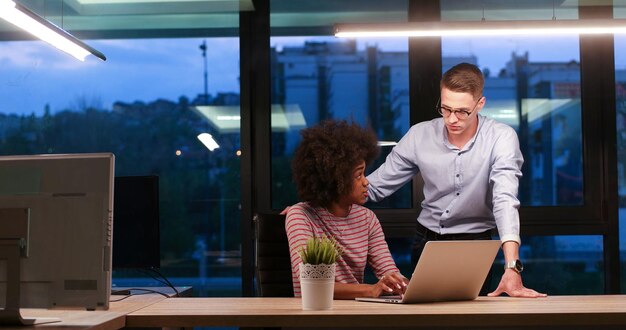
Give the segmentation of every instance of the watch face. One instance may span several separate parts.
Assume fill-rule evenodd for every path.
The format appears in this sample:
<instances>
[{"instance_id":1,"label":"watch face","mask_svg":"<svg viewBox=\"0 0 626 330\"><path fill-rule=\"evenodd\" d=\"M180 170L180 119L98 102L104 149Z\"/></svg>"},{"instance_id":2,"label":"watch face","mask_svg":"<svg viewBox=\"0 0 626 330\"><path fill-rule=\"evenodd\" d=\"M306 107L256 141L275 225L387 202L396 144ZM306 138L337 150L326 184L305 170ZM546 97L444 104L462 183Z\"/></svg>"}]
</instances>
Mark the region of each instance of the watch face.
<instances>
[{"instance_id":1,"label":"watch face","mask_svg":"<svg viewBox=\"0 0 626 330\"><path fill-rule=\"evenodd\" d=\"M522 263L519 259L515 259L517 260L506 262L505 265L505 269L512 269L517 272L520 273L522 272L524 268Z\"/></svg>"}]
</instances>

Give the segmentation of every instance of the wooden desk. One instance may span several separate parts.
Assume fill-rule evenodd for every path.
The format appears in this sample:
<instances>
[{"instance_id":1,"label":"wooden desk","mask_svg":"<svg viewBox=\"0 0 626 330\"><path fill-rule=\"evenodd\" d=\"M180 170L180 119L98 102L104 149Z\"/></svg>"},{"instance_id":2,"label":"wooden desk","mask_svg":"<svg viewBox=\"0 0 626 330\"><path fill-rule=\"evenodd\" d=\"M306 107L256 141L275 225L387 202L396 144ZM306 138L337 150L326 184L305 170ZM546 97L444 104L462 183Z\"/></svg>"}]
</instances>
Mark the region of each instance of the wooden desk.
<instances>
[{"instance_id":1,"label":"wooden desk","mask_svg":"<svg viewBox=\"0 0 626 330\"><path fill-rule=\"evenodd\" d=\"M578 326L575 328L622 327L626 326L626 295L605 296L553 296L537 299L529 299L502 297L481 297L473 301L402 305L371 303L352 301L334 301L333 311L302 311L299 298L168 298L127 315L126 325L130 327L182 327L205 326L272 327L394 327L403 326L416 328L421 327L431 328L436 327L533 327L565 327Z\"/></svg>"},{"instance_id":2,"label":"wooden desk","mask_svg":"<svg viewBox=\"0 0 626 330\"><path fill-rule=\"evenodd\" d=\"M112 330L119 329L125 326L126 318L126 314L133 312L150 305L166 299L167 298L159 294L147 294L132 296L116 302L111 302L109 310L103 311L69 310L41 309L21 309L23 317L37 317L58 318L62 321L38 325L34 327L0 327L3 330L10 329L23 330L35 328L53 328L56 330L82 330L86 329L107 330ZM113 301L124 297L122 296L112 296Z\"/></svg>"}]
</instances>

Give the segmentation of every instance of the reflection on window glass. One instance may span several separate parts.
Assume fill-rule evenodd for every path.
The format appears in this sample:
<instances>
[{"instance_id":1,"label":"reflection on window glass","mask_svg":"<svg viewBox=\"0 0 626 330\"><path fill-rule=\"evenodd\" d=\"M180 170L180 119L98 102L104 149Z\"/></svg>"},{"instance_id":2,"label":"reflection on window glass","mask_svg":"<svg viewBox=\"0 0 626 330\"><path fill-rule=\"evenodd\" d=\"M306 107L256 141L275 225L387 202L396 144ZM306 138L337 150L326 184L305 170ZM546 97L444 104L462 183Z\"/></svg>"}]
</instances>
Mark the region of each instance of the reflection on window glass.
<instances>
[{"instance_id":1,"label":"reflection on window glass","mask_svg":"<svg viewBox=\"0 0 626 330\"><path fill-rule=\"evenodd\" d=\"M271 39L272 51L272 205L274 209L281 209L298 201L296 191L291 178L290 163L294 151L300 141L300 130L330 118L352 120L363 126L369 126L374 129L380 141L392 144L398 141L408 129L409 121L408 60L408 43L406 39L392 40L346 40L329 37L275 37ZM371 205L372 207L410 208L410 185L406 185L401 190L383 202ZM391 146L383 146L378 160L372 165L370 170L380 165L390 150Z\"/></svg>"},{"instance_id":2,"label":"reflection on window glass","mask_svg":"<svg viewBox=\"0 0 626 330\"><path fill-rule=\"evenodd\" d=\"M272 80L271 91L272 107L271 184L272 208L279 210L298 201L296 190L291 177L290 162L295 148L300 140L300 130L330 118L352 120L360 124L372 127L383 145L380 156L368 169L368 173L382 163L394 142L398 141L408 129L409 120L408 71L408 42L407 38L389 39L367 39L349 40L330 37L334 23L408 22L408 0L394 0L382 1L370 0L348 1L319 0L315 1L297 0L270 0L271 22L271 70ZM408 183L392 196L383 201L368 206L372 208L411 208L411 189Z\"/></svg>"},{"instance_id":3,"label":"reflection on window glass","mask_svg":"<svg viewBox=\"0 0 626 330\"><path fill-rule=\"evenodd\" d=\"M413 241L413 237L393 238L386 237L386 239L396 265L402 274L408 278L409 278L413 271L411 264L411 250Z\"/></svg>"},{"instance_id":4,"label":"reflection on window glass","mask_svg":"<svg viewBox=\"0 0 626 330\"><path fill-rule=\"evenodd\" d=\"M483 1L451 0L440 0L441 12L442 20L478 21L483 19L492 21L501 20L549 20L554 19L565 20L578 18L578 10L579 0L565 1L544 0L522 1L505 1L507 0Z\"/></svg>"},{"instance_id":5,"label":"reflection on window glass","mask_svg":"<svg viewBox=\"0 0 626 330\"><path fill-rule=\"evenodd\" d=\"M602 236L521 236L522 244L520 248L520 259L524 262L523 280L525 286L550 295L577 294L602 294L604 289L603 246ZM395 262L403 275L409 277L414 272L411 268L410 259L412 238L386 238ZM501 250L497 256L492 267L492 274L491 291L495 290L501 278L503 272L504 262ZM376 279L370 276L371 281Z\"/></svg>"},{"instance_id":6,"label":"reflection on window glass","mask_svg":"<svg viewBox=\"0 0 626 330\"><path fill-rule=\"evenodd\" d=\"M525 286L553 295L566 294L602 294L604 289L603 236L522 236L523 244L520 248L520 257L524 262L525 266L524 273L524 282ZM501 272L503 265L503 257L500 252L493 269ZM491 283L494 288L498 283Z\"/></svg>"},{"instance_id":7,"label":"reflection on window glass","mask_svg":"<svg viewBox=\"0 0 626 330\"><path fill-rule=\"evenodd\" d=\"M241 286L239 142L239 53L238 38L216 38L212 39L162 39L104 40L88 42L108 56L106 63L90 58L84 64L39 41L0 42L0 154L20 154L112 152L116 155L116 176L155 175L159 177L160 199L161 271L174 285L193 286L195 295L240 295ZM119 286L165 285L139 270L115 271L114 283ZM197 137L207 132L220 147L211 151ZM200 48L206 42L207 53Z\"/></svg>"},{"instance_id":8,"label":"reflection on window glass","mask_svg":"<svg viewBox=\"0 0 626 330\"><path fill-rule=\"evenodd\" d=\"M460 62L474 63L482 69L486 79L484 92L487 102L481 113L516 128L524 157L523 176L520 181L519 197L523 206L583 205L582 141L581 120L579 47L577 38L557 38L492 37L456 38L447 37L442 39L443 71Z\"/></svg>"},{"instance_id":9,"label":"reflection on window glass","mask_svg":"<svg viewBox=\"0 0 626 330\"><path fill-rule=\"evenodd\" d=\"M270 0L272 34L291 35L296 36L298 31L314 29L325 31L320 34L331 35L334 23L375 23L406 22L408 17L408 0L389 0L385 1L373 0L346 0L342 1L330 0Z\"/></svg>"},{"instance_id":10,"label":"reflection on window glass","mask_svg":"<svg viewBox=\"0 0 626 330\"><path fill-rule=\"evenodd\" d=\"M520 248L520 259L524 261L524 269L523 273L524 285L540 292L545 292L551 295L574 294L604 294L603 236L521 236L522 244ZM496 274L501 274L503 267L503 257L500 251L493 268ZM494 289L498 283L492 283Z\"/></svg>"}]
</instances>

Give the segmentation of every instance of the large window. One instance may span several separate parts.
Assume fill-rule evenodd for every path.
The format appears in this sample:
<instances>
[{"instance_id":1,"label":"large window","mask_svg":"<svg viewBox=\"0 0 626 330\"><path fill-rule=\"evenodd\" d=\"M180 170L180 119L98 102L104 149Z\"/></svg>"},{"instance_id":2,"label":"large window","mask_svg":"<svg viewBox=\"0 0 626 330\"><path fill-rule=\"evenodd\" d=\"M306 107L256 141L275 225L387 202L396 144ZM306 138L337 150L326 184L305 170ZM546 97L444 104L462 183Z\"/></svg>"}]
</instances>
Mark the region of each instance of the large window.
<instances>
[{"instance_id":1,"label":"large window","mask_svg":"<svg viewBox=\"0 0 626 330\"><path fill-rule=\"evenodd\" d=\"M581 118L580 53L578 36L545 36L535 37L514 36L508 37L442 37L443 72L459 62L468 62L478 65L483 71L486 79L484 92L487 102L482 114L505 123L516 129L525 162L520 186L519 197L523 206L562 206L583 204L582 142ZM480 5L457 0L442 0L441 20L524 20L577 19L577 3L556 3L552 1L536 1L531 4L521 3L489 2Z\"/></svg>"},{"instance_id":2,"label":"large window","mask_svg":"<svg viewBox=\"0 0 626 330\"><path fill-rule=\"evenodd\" d=\"M580 50L578 37L552 36L540 37L442 37L442 57L443 71L460 62L471 62L482 69L486 79L484 92L487 102L481 114L509 125L517 131L524 159L523 176L520 181L519 197L523 208L584 206L583 139L582 122ZM527 266L524 275L525 284L529 287L552 294L601 293L604 287L603 248L602 236L525 236L522 230L522 244L520 254ZM577 19L577 7L553 2L536 2L531 6L523 3L509 4L491 2L479 8L466 8L472 4L460 1L448 0L442 2L442 20L465 20L550 19L554 16L560 19ZM528 219L521 216L522 225ZM546 272L551 274L551 279L545 277ZM587 283L582 290L579 283ZM496 273L502 273L500 264ZM495 264L502 262L500 257Z\"/></svg>"},{"instance_id":3,"label":"large window","mask_svg":"<svg viewBox=\"0 0 626 330\"><path fill-rule=\"evenodd\" d=\"M523 226L533 221L564 223L588 221L597 215L589 210L597 200L588 197L589 191L596 191L598 186L588 186L589 173L583 173L586 152L583 146L583 111L581 99L581 47L578 37L540 37L442 38L441 44L443 71L460 62L475 63L483 70L486 77L485 95L488 103L481 113L510 125L517 131L525 160L519 194L523 209L521 221ZM286 10L282 1L271 1L272 50L272 104L283 104L283 111L302 111L303 124L289 132L278 130L273 109L272 128L272 207L279 210L297 200L288 169L291 149L296 146L299 138L298 131L327 118L348 118L357 114L359 122L374 118L377 114L363 110L366 105L370 109L372 90L365 81L371 81L372 75L365 72L369 59L365 50L374 48L378 59L390 51L389 45L396 43L403 46L405 40L390 40L386 43L361 40L354 41L322 37L311 21L324 8L311 5L301 8L301 15L288 21L281 20ZM603 237L598 235L529 236L522 231L522 253L528 269L525 279L529 286L553 294L600 293L604 287ZM523 20L578 19L578 4L574 2L537 1L530 3L487 2L480 4L465 1L443 0L440 7L442 20ZM400 267L406 267L412 231L406 226L401 234L399 227L390 226L392 234L389 240L393 255ZM404 195L396 193L393 197L406 198L407 203L389 204L393 208L415 208L408 184ZM549 265L559 274L556 281L549 281L535 270L544 269ZM361 22L379 22L382 17L363 14ZM559 210L572 210L571 218L557 218ZM400 117L398 123L410 123L409 116L415 115L416 109L410 109L408 117ZM387 21L403 22L407 18L392 14ZM577 288L577 282L594 281L583 290ZM348 99L342 92L342 87L354 91ZM394 221L394 214L386 213L385 221ZM381 115L386 109L378 104L377 111ZM496 264L496 273L500 273L502 264ZM381 139L395 139L393 135L389 138L379 133ZM350 21L340 17L333 22ZM393 3L391 8L401 8L399 4ZM398 53L406 52L406 48L399 48ZM405 7L391 12L403 12ZM434 104L422 108L433 109Z\"/></svg>"},{"instance_id":4,"label":"large window","mask_svg":"<svg viewBox=\"0 0 626 330\"><path fill-rule=\"evenodd\" d=\"M374 129L381 144L381 157L370 167L374 169L383 162L392 145L399 140L408 129L409 119L408 62L407 39L390 42L339 40L332 37L274 37L272 41L272 84L272 204L274 209L281 209L298 201L291 178L290 163L294 151L300 140L300 130L316 124L325 119L345 119ZM410 186L406 185L403 190L378 207L410 208Z\"/></svg>"},{"instance_id":5,"label":"large window","mask_svg":"<svg viewBox=\"0 0 626 330\"><path fill-rule=\"evenodd\" d=\"M582 142L580 89L580 68L578 38L526 38L522 37L492 38L449 38L442 38L443 71L460 62L474 63L483 70L486 79L484 92L487 102L481 114L507 124L516 129L524 158L523 177L520 182L519 198L523 206L562 206L583 204ZM524 278L527 286L552 294L601 293L603 289L602 236L523 236L520 254L527 266ZM549 273L559 280L550 280L543 275L546 268L555 268ZM579 291L577 283L594 283ZM496 274L501 273L501 266L496 268ZM495 263L500 264L501 258Z\"/></svg>"},{"instance_id":6,"label":"large window","mask_svg":"<svg viewBox=\"0 0 626 330\"><path fill-rule=\"evenodd\" d=\"M184 15L170 18L168 26L160 26L150 13L168 15L163 9L117 4L85 5L79 8L72 7L74 1L56 2L45 8L35 5L32 9L60 21L63 12L65 27L81 29L81 16L92 19L102 13L98 24L92 24L88 33L96 39L85 41L108 56L106 63L90 56L84 64L40 41L0 41L0 154L26 154L112 152L116 155L116 176L134 176L155 175L159 177L160 238L161 272L176 286L193 286L195 295L241 295L240 181L239 166L239 41L237 37L202 37L202 33L192 33L195 21L185 22ZM113 284L119 286L164 286L154 272L139 268L114 271ZM200 133L209 133L220 147L211 151L197 138ZM137 18L138 26L124 26L112 12ZM19 35L3 20L0 27L5 36L20 40ZM236 10L230 29L236 33L238 14ZM213 14L188 8L197 17ZM186 32L164 30L172 26L190 29ZM192 3L180 5L178 14ZM113 237L113 248L120 248ZM146 30L140 28L142 21Z\"/></svg>"},{"instance_id":7,"label":"large window","mask_svg":"<svg viewBox=\"0 0 626 330\"><path fill-rule=\"evenodd\" d=\"M580 88L580 67L578 37L560 37L557 41L550 37L539 38L517 37L442 38L443 71L460 62L470 62L482 68L486 79L484 92L487 102L481 114L505 123L516 129L520 140L520 146L525 159L519 194L523 206L546 206L583 205L582 142Z\"/></svg>"},{"instance_id":8,"label":"large window","mask_svg":"<svg viewBox=\"0 0 626 330\"><path fill-rule=\"evenodd\" d=\"M272 189L271 208L281 210L286 206L298 202L296 190L291 178L290 161L300 140L300 130L330 118L351 120L374 129L382 145L380 158L370 167L374 169L383 162L392 145L402 137L409 127L408 53L408 42L407 38L374 40L370 39L348 40L327 36L332 30L332 23L343 22L380 20L407 21L407 1L389 1L384 4L385 13L382 17L382 6L371 1L358 2L348 1L340 5L333 1L317 1L314 5L306 1L298 1L297 11L293 11L293 1L274 0L270 2L272 31L271 52L272 143L271 147ZM373 208L412 208L410 185L406 185L401 190L383 202L369 205Z\"/></svg>"},{"instance_id":9,"label":"large window","mask_svg":"<svg viewBox=\"0 0 626 330\"><path fill-rule=\"evenodd\" d=\"M578 19L578 1L537 0L531 2L442 0L439 7L427 1L391 0L346 0L342 1L274 0L256 3L258 9L270 4L270 53L247 49L241 59L242 66L266 62L272 67L268 75L263 70L239 73L239 13L256 9L251 1L162 1L159 5L120 1L20 0L25 5L83 39L109 57L105 63L91 57L83 64L39 41L33 41L0 19L0 154L22 154L107 151L115 153L117 175L158 175L160 180L161 271L176 285L192 285L196 295L241 295L242 249L248 271L252 269L250 226L240 228L242 214L257 211L280 210L298 200L291 177L290 162L302 130L328 118L347 119L373 127L383 145L381 156L369 171L377 166L414 120L424 120L435 105L409 95L421 95L423 65L439 68L439 47L420 50L406 39L352 40L332 38L333 23L407 22L409 5L440 9L441 20ZM583 39L558 37L538 38L444 38L441 45L443 70L461 61L476 63L485 72L487 106L481 113L510 125L517 130L525 160L520 195L523 228L533 227L528 234L523 231L521 254L527 266L523 280L528 286L551 294L602 293L604 273L603 246L615 233L606 231L605 176L601 139L588 132L598 133L602 100L586 94L599 75L589 75L589 55L595 53ZM419 177L383 202L370 205L381 217L394 258L405 274L409 274L409 251L414 220L419 210ZM618 35L615 40L618 170L620 221L626 221L626 140L622 132L626 127L626 38ZM156 279L137 270L116 271L114 282L122 286L162 285ZM240 82L254 82L250 89L271 88L260 96L246 90L241 97L245 104L244 121L252 130L240 133ZM211 151L198 140L199 133L208 133L221 147ZM613 0L615 18L626 18L625 1ZM244 48L254 43L257 31L245 31ZM250 140L260 136L269 138L255 140L255 150L241 150ZM264 100L271 97L271 118L265 118ZM626 251L626 233L622 229L620 250ZM626 260L622 265L622 286L626 287ZM240 164L253 167L251 173L240 173ZM244 188L245 204L241 205L241 174ZM498 275L502 264L493 265ZM245 121L253 114L253 123Z\"/></svg>"}]
</instances>

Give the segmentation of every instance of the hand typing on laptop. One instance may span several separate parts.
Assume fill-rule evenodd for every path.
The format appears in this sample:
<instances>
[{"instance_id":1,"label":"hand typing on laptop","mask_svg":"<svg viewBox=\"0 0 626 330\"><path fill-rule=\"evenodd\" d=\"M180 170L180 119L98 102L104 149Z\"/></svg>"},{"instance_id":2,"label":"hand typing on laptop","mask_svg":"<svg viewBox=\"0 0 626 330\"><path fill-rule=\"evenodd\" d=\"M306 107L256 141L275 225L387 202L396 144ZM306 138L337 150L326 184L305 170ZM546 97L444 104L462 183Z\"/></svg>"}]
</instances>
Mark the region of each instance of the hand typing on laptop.
<instances>
[{"instance_id":1,"label":"hand typing on laptop","mask_svg":"<svg viewBox=\"0 0 626 330\"><path fill-rule=\"evenodd\" d=\"M380 286L382 289L378 294L378 296L385 294L402 295L405 291L409 280L400 273L398 272L390 272L390 273L383 275L375 286ZM375 298L377 295L373 295Z\"/></svg>"}]
</instances>

